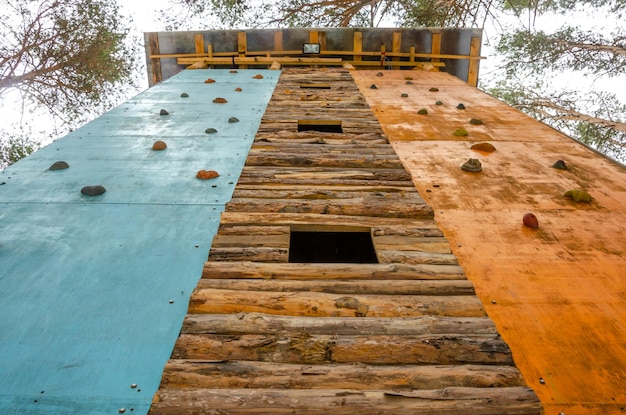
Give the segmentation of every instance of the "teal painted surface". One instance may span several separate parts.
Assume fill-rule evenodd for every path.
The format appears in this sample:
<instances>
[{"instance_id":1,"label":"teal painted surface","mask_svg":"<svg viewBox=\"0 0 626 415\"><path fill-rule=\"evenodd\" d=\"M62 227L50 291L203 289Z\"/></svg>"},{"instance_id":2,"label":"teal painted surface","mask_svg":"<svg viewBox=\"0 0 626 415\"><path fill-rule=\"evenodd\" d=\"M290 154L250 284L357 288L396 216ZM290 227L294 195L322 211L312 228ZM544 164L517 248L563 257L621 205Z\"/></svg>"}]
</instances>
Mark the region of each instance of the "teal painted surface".
<instances>
[{"instance_id":1,"label":"teal painted surface","mask_svg":"<svg viewBox=\"0 0 626 415\"><path fill-rule=\"evenodd\" d=\"M224 70L186 71L149 90L0 173L0 225L0 413L15 414L117 414L121 407L134 414L146 413L180 329L190 295L200 276L225 203L229 201L261 118L279 75L278 71L240 70L236 75ZM103 185L108 190L102 196L84 197L79 190L86 185ZM205 182L194 177L198 169L217 170L221 177ZM70 164L68 170L49 171L47 167L61 159ZM167 142L168 148L160 153L150 150L157 138ZM211 103L216 96L228 99L226 104ZM208 136L203 130L215 127L219 132ZM213 84L203 84L208 76L218 81ZM263 73L264 80L251 79L256 73ZM240 123L227 123L231 116L239 118ZM163 107L170 115L158 115ZM190 98L179 97L185 91Z\"/></svg>"}]
</instances>

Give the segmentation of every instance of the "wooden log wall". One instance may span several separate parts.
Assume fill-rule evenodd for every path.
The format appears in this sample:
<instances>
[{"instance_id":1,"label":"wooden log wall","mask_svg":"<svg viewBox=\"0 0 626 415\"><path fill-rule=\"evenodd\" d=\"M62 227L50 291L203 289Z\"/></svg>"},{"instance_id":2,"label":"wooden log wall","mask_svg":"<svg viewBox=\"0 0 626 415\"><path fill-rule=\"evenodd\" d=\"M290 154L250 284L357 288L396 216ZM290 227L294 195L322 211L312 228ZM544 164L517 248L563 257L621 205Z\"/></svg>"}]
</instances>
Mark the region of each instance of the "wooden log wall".
<instances>
[{"instance_id":1,"label":"wooden log wall","mask_svg":"<svg viewBox=\"0 0 626 415\"><path fill-rule=\"evenodd\" d=\"M511 352L496 331L433 218L433 211L417 192L346 69L285 69L268 107L232 199L225 210L201 280L191 298L189 312L151 408L151 414L246 413L288 413L393 414L406 413L439 414L539 414L542 407L514 365ZM289 263L290 237L294 231L369 232L376 252L377 263ZM343 132L298 131L298 120L318 121L340 120ZM311 89L310 85L323 84L329 87Z\"/></svg>"}]
</instances>

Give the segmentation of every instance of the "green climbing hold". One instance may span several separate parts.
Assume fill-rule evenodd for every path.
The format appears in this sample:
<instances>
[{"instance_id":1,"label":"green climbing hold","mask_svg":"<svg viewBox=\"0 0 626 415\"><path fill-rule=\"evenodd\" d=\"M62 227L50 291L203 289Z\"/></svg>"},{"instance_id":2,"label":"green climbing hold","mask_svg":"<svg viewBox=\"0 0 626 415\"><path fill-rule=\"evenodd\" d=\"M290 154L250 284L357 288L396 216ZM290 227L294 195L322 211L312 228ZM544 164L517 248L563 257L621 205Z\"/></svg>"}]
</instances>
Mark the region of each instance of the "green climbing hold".
<instances>
[{"instance_id":1,"label":"green climbing hold","mask_svg":"<svg viewBox=\"0 0 626 415\"><path fill-rule=\"evenodd\" d=\"M205 131L206 134L212 134L217 133L217 130L214 128L207 128Z\"/></svg>"},{"instance_id":2,"label":"green climbing hold","mask_svg":"<svg viewBox=\"0 0 626 415\"><path fill-rule=\"evenodd\" d=\"M584 190L574 189L575 190L570 190L566 192L565 192L564 196L569 199L577 203L588 203L592 202L593 198L585 191Z\"/></svg>"},{"instance_id":3,"label":"green climbing hold","mask_svg":"<svg viewBox=\"0 0 626 415\"><path fill-rule=\"evenodd\" d=\"M428 113L429 112L425 109L420 109L418 112L418 114L423 115L427 115Z\"/></svg>"},{"instance_id":4,"label":"green climbing hold","mask_svg":"<svg viewBox=\"0 0 626 415\"><path fill-rule=\"evenodd\" d=\"M69 168L69 164L67 162L63 161L58 161L54 163L49 167L49 170L60 170Z\"/></svg>"},{"instance_id":5,"label":"green climbing hold","mask_svg":"<svg viewBox=\"0 0 626 415\"><path fill-rule=\"evenodd\" d=\"M439 90L439 89L435 87L432 87L428 90L431 92L438 92Z\"/></svg>"},{"instance_id":6,"label":"green climbing hold","mask_svg":"<svg viewBox=\"0 0 626 415\"><path fill-rule=\"evenodd\" d=\"M467 130L463 128L459 128L454 131L453 135L458 136L468 136L468 134L469 134Z\"/></svg>"},{"instance_id":7,"label":"green climbing hold","mask_svg":"<svg viewBox=\"0 0 626 415\"><path fill-rule=\"evenodd\" d=\"M436 100L435 105L439 105L437 106L442 105L443 105L443 102L441 101L437 101Z\"/></svg>"},{"instance_id":8,"label":"green climbing hold","mask_svg":"<svg viewBox=\"0 0 626 415\"><path fill-rule=\"evenodd\" d=\"M484 124L482 120L473 118L471 119L470 119L469 123L473 125L482 125Z\"/></svg>"},{"instance_id":9,"label":"green climbing hold","mask_svg":"<svg viewBox=\"0 0 626 415\"><path fill-rule=\"evenodd\" d=\"M182 93L181 93L180 97L184 98L188 98L190 96L186 93L184 92Z\"/></svg>"}]
</instances>

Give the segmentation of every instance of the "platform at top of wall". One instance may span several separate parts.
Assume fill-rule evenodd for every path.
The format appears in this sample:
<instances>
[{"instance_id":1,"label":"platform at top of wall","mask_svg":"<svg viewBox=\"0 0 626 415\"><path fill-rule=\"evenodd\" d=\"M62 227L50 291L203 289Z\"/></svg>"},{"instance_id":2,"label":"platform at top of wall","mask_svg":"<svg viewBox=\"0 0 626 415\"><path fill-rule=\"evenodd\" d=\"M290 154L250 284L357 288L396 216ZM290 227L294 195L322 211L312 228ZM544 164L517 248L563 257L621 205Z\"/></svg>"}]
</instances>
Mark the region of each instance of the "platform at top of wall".
<instances>
[{"instance_id":1,"label":"platform at top of wall","mask_svg":"<svg viewBox=\"0 0 626 415\"><path fill-rule=\"evenodd\" d=\"M97 119L0 172L0 292L4 293L0 308L0 413L115 414L123 407L126 413L146 414L185 315L190 293L197 283L225 203L229 201L261 119L279 76L280 71L253 71L203 70L184 72L148 90ZM103 185L106 193L92 198L81 193L82 186ZM220 177L206 181L195 178L200 169L219 171ZM47 168L57 161L67 161L69 169L52 171ZM156 139L168 143L165 151L152 151ZM226 104L212 103L217 96L227 99ZM214 128L218 132L207 135L206 128ZM217 82L209 84L203 82L210 77ZM163 108L170 114L159 115Z\"/></svg>"},{"instance_id":2,"label":"platform at top of wall","mask_svg":"<svg viewBox=\"0 0 626 415\"><path fill-rule=\"evenodd\" d=\"M349 64L357 68L406 69L416 68L445 71L473 85L477 85L482 33L482 29L436 28L295 28L289 29L221 30L204 30L180 32L152 32L144 34L148 77L151 86L190 66L203 67L241 68L246 67L268 67L274 62L283 65L299 65L338 66ZM306 43L320 44L320 54L305 54L302 46Z\"/></svg>"}]
</instances>

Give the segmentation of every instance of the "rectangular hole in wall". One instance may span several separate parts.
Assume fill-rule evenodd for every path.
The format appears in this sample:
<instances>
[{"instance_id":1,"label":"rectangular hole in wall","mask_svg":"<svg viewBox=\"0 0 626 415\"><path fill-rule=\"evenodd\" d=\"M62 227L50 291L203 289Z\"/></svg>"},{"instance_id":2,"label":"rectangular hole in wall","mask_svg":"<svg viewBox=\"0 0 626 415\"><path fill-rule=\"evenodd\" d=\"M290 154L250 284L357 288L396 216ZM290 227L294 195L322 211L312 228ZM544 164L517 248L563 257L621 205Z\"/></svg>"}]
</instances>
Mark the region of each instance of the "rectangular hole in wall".
<instances>
[{"instance_id":1,"label":"rectangular hole in wall","mask_svg":"<svg viewBox=\"0 0 626 415\"><path fill-rule=\"evenodd\" d=\"M333 133L343 133L341 120L298 120L298 132L309 131L315 131Z\"/></svg>"},{"instance_id":2,"label":"rectangular hole in wall","mask_svg":"<svg viewBox=\"0 0 626 415\"><path fill-rule=\"evenodd\" d=\"M289 258L289 262L296 263L378 263L370 232L329 232L307 231L292 231L290 235Z\"/></svg>"}]
</instances>

